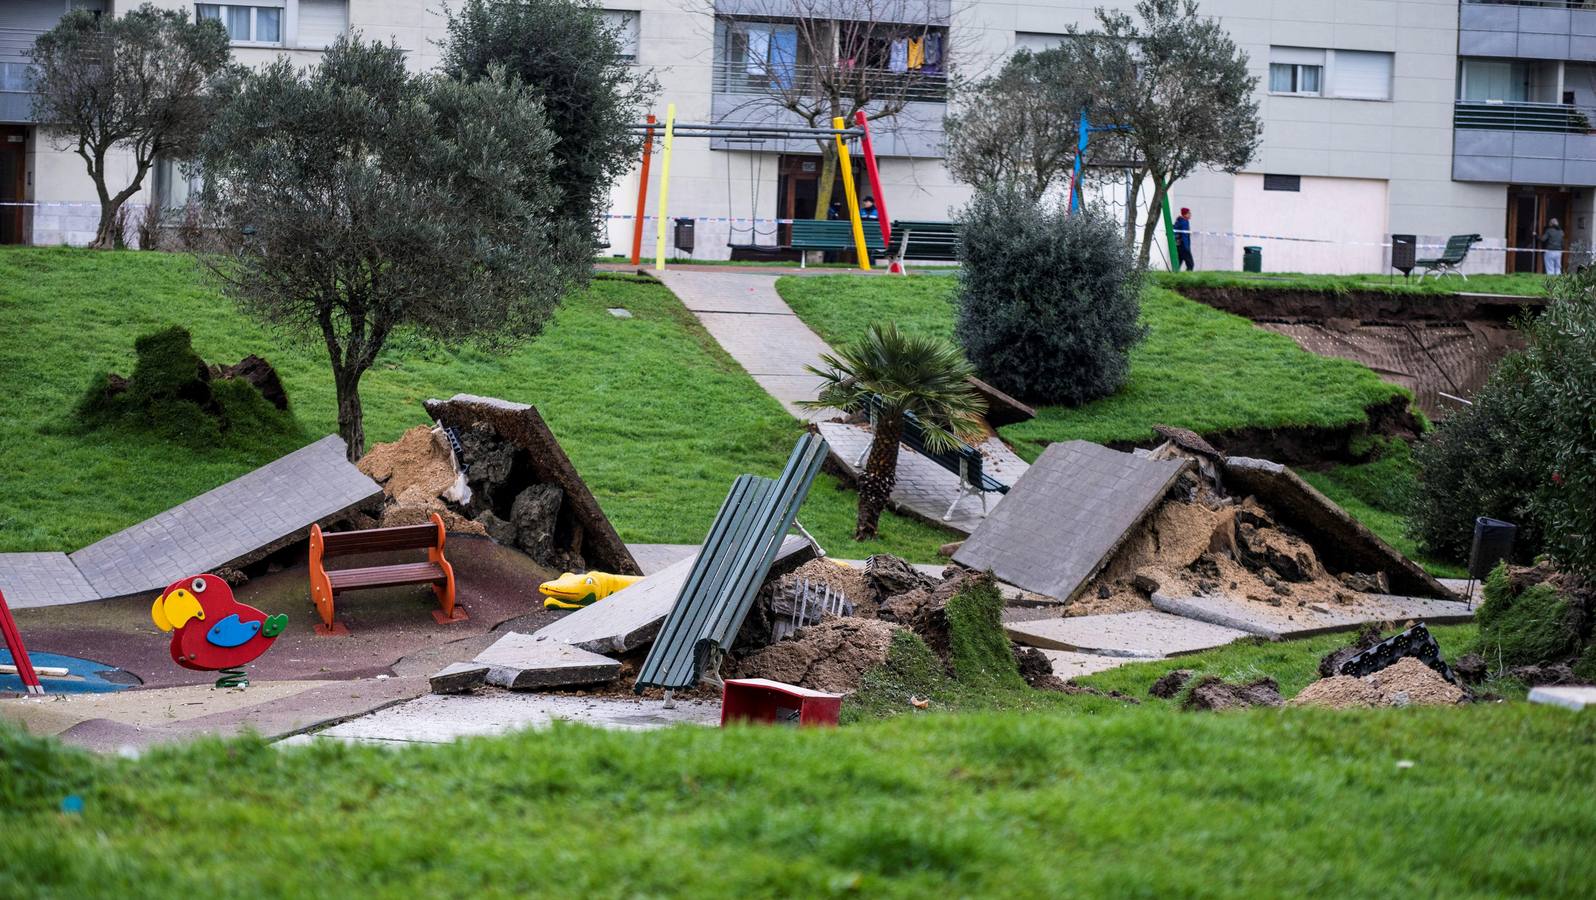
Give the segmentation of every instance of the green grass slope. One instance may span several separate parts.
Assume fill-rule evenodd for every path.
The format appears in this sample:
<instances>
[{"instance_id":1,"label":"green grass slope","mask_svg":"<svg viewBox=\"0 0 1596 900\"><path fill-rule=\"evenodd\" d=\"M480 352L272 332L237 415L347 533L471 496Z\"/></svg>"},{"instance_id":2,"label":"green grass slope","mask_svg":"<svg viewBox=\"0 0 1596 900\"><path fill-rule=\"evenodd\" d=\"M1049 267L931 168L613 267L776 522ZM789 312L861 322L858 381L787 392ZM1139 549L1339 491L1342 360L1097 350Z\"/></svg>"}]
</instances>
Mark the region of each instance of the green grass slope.
<instances>
[{"instance_id":1,"label":"green grass slope","mask_svg":"<svg viewBox=\"0 0 1596 900\"><path fill-rule=\"evenodd\" d=\"M72 550L182 502L337 428L334 391L321 339L299 339L248 320L204 283L192 258L168 254L19 248L0 250L0 457L0 551ZM406 428L429 421L420 404L424 399L466 392L537 404L622 536L632 542L698 542L737 473L777 474L801 427L715 344L671 293L650 281L609 277L567 301L543 336L512 354L497 357L468 347L438 348L397 334L362 384L368 442L393 440ZM135 337L175 324L192 331L194 349L209 362L231 363L253 352L277 366L304 434L244 432L224 440L175 442L116 428L75 435L60 427L96 372L131 370ZM889 514L879 541L861 546L850 541L856 495L822 475L800 516L830 550L846 557L885 550L928 561L949 533ZM611 317L606 307L626 307L633 319Z\"/></svg>"},{"instance_id":2,"label":"green grass slope","mask_svg":"<svg viewBox=\"0 0 1596 900\"><path fill-rule=\"evenodd\" d=\"M1184 286L1201 287L1234 287L1265 290L1293 289L1326 291L1334 293L1375 290L1403 294L1441 294L1464 292L1536 297L1545 295L1548 278L1539 274L1471 274L1466 281L1455 275L1420 279L1416 276L1405 279L1393 270L1389 275L1319 275L1288 273L1265 273L1257 274L1231 271L1153 272L1154 283L1177 290Z\"/></svg>"}]
</instances>

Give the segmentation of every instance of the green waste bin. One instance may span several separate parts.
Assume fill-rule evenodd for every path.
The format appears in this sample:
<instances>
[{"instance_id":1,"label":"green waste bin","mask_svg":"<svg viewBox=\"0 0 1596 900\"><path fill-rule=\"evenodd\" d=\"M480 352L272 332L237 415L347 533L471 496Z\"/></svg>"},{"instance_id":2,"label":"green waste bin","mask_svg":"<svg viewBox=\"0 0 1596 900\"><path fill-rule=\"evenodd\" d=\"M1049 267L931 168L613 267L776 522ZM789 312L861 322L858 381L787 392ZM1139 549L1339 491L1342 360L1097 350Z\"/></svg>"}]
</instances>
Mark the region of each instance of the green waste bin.
<instances>
[{"instance_id":1,"label":"green waste bin","mask_svg":"<svg viewBox=\"0 0 1596 900\"><path fill-rule=\"evenodd\" d=\"M1243 271L1257 273L1262 271L1262 246L1244 246Z\"/></svg>"}]
</instances>

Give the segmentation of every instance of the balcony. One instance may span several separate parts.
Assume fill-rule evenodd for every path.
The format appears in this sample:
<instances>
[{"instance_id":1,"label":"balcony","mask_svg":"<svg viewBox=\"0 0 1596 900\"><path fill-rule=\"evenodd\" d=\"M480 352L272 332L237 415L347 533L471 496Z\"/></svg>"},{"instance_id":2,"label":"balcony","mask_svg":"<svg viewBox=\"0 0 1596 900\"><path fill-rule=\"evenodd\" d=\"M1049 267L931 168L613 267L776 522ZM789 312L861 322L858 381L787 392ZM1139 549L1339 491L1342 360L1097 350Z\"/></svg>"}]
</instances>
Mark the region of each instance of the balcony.
<instances>
[{"instance_id":1,"label":"balcony","mask_svg":"<svg viewBox=\"0 0 1596 900\"><path fill-rule=\"evenodd\" d=\"M32 78L32 67L28 61L28 54L36 38L44 32L37 30L0 27L0 122L32 122L33 91L31 86Z\"/></svg>"},{"instance_id":2,"label":"balcony","mask_svg":"<svg viewBox=\"0 0 1596 900\"><path fill-rule=\"evenodd\" d=\"M1461 101L1455 103L1454 122L1453 179L1462 181L1596 187L1596 108L1556 104Z\"/></svg>"},{"instance_id":3,"label":"balcony","mask_svg":"<svg viewBox=\"0 0 1596 900\"><path fill-rule=\"evenodd\" d=\"M750 73L746 67L719 61L713 66L713 90L717 93L774 96L788 95L817 96L816 89L822 77L833 73L812 65L794 65L783 68L769 67L764 71ZM942 73L896 72L880 69L862 69L846 76L848 83L866 90L871 96L893 101L946 103L948 90L948 77Z\"/></svg>"},{"instance_id":4,"label":"balcony","mask_svg":"<svg viewBox=\"0 0 1596 900\"><path fill-rule=\"evenodd\" d=\"M1465 0L1460 7L1458 55L1528 59L1596 61L1596 0L1519 0L1515 2L1497 2L1493 0Z\"/></svg>"}]
</instances>

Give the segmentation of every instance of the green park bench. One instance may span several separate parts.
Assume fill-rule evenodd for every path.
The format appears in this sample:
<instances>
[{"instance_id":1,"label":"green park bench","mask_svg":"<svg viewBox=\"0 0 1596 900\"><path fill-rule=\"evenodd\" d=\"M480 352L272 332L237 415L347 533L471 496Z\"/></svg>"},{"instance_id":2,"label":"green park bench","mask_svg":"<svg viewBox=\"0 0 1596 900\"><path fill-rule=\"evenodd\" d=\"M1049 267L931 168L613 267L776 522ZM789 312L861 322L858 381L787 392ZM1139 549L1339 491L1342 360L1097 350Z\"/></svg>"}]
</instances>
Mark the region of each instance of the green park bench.
<instances>
[{"instance_id":1,"label":"green park bench","mask_svg":"<svg viewBox=\"0 0 1596 900\"><path fill-rule=\"evenodd\" d=\"M987 507L987 495L991 493L1006 494L1010 488L984 472L982 455L976 448L956 439L956 447L946 451L931 451L925 443L925 429L918 417L906 411L900 443L946 470L959 476L960 484L959 491L943 517L944 522L951 520L955 508L964 497L974 494L981 496L984 517ZM871 395L866 411L873 426L876 422L881 402L878 395ZM860 470L870 450L868 443L855 462L854 467Z\"/></svg>"},{"instance_id":2,"label":"green park bench","mask_svg":"<svg viewBox=\"0 0 1596 900\"><path fill-rule=\"evenodd\" d=\"M1421 280L1425 275L1434 274L1438 277L1448 272L1457 274L1466 281L1467 277L1459 268L1473 244L1483 240L1480 234L1460 234L1449 237L1441 255L1435 258L1416 260L1416 265L1425 270L1421 275Z\"/></svg>"},{"instance_id":3,"label":"green park bench","mask_svg":"<svg viewBox=\"0 0 1596 900\"><path fill-rule=\"evenodd\" d=\"M961 242L958 223L951 222L899 220L893 222L891 230L893 241L897 248L895 256L900 265L906 260L957 261Z\"/></svg>"},{"instance_id":4,"label":"green park bench","mask_svg":"<svg viewBox=\"0 0 1596 900\"><path fill-rule=\"evenodd\" d=\"M788 249L802 251L854 251L856 247L851 222L847 220L824 220L796 219L792 222ZM876 220L868 220L863 223L867 248L873 257L885 254L886 250Z\"/></svg>"}]
</instances>

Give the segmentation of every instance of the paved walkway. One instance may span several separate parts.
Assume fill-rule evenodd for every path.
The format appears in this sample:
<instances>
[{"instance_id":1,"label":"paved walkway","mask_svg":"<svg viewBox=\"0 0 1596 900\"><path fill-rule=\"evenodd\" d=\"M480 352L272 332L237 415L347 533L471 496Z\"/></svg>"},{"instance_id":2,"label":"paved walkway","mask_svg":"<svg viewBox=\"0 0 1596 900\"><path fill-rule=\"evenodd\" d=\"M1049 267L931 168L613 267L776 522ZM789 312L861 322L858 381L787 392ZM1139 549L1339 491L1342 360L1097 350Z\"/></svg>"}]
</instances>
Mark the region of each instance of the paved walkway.
<instances>
[{"instance_id":1,"label":"paved walkway","mask_svg":"<svg viewBox=\"0 0 1596 900\"><path fill-rule=\"evenodd\" d=\"M316 733L291 737L280 743L289 746L329 740L390 745L451 742L463 737L495 735L521 730L546 727L561 720L618 730L648 730L679 724L710 726L719 725L720 704L679 699L674 708L664 709L663 701L592 696L574 696L531 693L488 693L473 695L427 695L340 724Z\"/></svg>"},{"instance_id":2,"label":"paved walkway","mask_svg":"<svg viewBox=\"0 0 1596 900\"><path fill-rule=\"evenodd\" d=\"M346 460L342 438L331 435L73 554L0 554L0 589L13 609L81 602L158 591L177 579L251 561L303 536L311 524L334 519L382 495L380 487Z\"/></svg>"}]
</instances>

